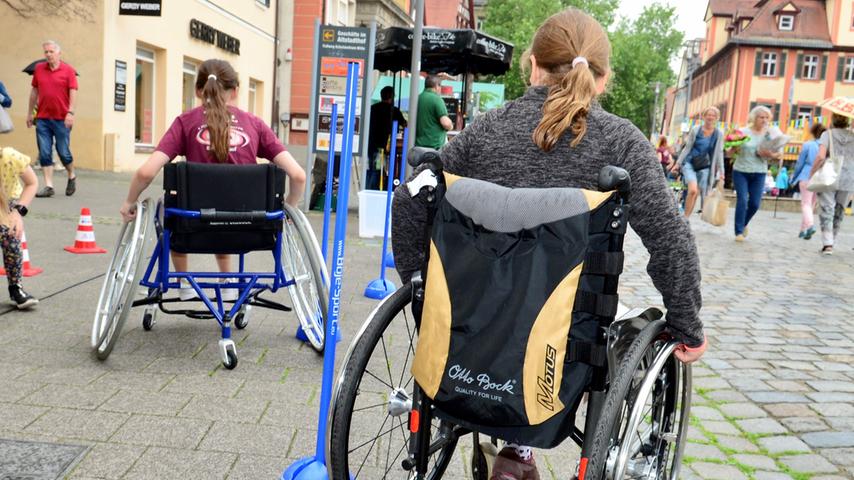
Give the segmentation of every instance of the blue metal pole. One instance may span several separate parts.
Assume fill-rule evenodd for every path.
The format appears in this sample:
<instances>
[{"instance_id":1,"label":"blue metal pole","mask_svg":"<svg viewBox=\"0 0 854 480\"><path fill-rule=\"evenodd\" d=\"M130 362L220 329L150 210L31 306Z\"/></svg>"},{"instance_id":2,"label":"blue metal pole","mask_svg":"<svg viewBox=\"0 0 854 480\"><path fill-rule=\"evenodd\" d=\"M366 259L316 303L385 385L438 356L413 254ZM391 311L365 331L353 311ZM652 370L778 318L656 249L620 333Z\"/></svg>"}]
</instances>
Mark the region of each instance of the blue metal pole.
<instances>
[{"instance_id":1,"label":"blue metal pole","mask_svg":"<svg viewBox=\"0 0 854 480\"><path fill-rule=\"evenodd\" d=\"M326 435L329 405L331 400L332 386L334 374L335 344L340 313L340 298L343 278L344 251L346 235L350 177L353 148L356 102L356 89L359 72L359 63L349 63L348 68L348 78L345 111L344 138L342 146L342 159L339 176L339 191L336 209L336 218L333 259L332 287L328 309L327 340L323 369L316 453L316 461L325 465L326 459Z\"/></svg>"},{"instance_id":2,"label":"blue metal pole","mask_svg":"<svg viewBox=\"0 0 854 480\"><path fill-rule=\"evenodd\" d=\"M385 272L386 268L385 263L386 253L388 249L388 240L390 224L390 214L391 202L394 191L394 187L396 156L396 143L398 126L398 122L395 120L392 125L390 155L388 165L389 170L388 174L386 207L385 212L384 235L383 241L382 254L380 261L380 279L385 284Z\"/></svg>"},{"instance_id":3,"label":"blue metal pole","mask_svg":"<svg viewBox=\"0 0 854 480\"><path fill-rule=\"evenodd\" d=\"M332 187L334 180L334 171L335 143L337 135L337 104L333 103L331 115L330 140L326 180L322 243L322 254L324 261L328 263L327 251L329 231L329 223L331 215Z\"/></svg>"},{"instance_id":4,"label":"blue metal pole","mask_svg":"<svg viewBox=\"0 0 854 480\"><path fill-rule=\"evenodd\" d=\"M406 164L408 149L407 149L409 130L406 126L403 131L403 149L401 153L401 167L399 173L399 185L403 185L405 181Z\"/></svg>"}]
</instances>

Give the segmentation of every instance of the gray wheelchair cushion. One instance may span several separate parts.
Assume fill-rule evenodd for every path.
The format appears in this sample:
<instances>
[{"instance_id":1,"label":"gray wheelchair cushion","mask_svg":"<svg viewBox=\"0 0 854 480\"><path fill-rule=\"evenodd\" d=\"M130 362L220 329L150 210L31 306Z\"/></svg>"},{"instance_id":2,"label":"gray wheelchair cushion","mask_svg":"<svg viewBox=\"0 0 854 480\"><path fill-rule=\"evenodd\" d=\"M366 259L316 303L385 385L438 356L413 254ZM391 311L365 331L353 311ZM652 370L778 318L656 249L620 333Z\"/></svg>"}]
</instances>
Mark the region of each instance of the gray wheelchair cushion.
<instances>
[{"instance_id":1,"label":"gray wheelchair cushion","mask_svg":"<svg viewBox=\"0 0 854 480\"><path fill-rule=\"evenodd\" d=\"M451 185L446 193L445 198L451 205L463 214L471 218L473 222L495 232L509 233L531 228L589 212L590 208L583 192L576 188L522 188L512 189L481 180L469 178L460 178Z\"/></svg>"}]
</instances>

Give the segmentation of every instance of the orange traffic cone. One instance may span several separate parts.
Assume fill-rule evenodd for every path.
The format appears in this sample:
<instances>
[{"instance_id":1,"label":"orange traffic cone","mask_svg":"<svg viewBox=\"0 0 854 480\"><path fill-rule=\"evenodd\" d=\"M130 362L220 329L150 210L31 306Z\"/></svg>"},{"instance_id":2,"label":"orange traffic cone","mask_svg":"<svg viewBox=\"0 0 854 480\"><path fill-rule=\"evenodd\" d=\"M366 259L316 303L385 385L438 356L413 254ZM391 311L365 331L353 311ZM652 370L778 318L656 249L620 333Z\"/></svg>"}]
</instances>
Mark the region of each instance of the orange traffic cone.
<instances>
[{"instance_id":1,"label":"orange traffic cone","mask_svg":"<svg viewBox=\"0 0 854 480\"><path fill-rule=\"evenodd\" d=\"M63 247L66 251L77 254L106 253L105 249L98 247L96 243L91 214L89 208L83 207L81 212L75 239L75 245Z\"/></svg>"},{"instance_id":2,"label":"orange traffic cone","mask_svg":"<svg viewBox=\"0 0 854 480\"><path fill-rule=\"evenodd\" d=\"M26 236L25 231L22 236L21 245L23 261L23 277L29 277L37 275L43 272L43 268L33 267L31 265L28 250ZM0 276L5 276L6 272L4 268L0 266Z\"/></svg>"}]
</instances>

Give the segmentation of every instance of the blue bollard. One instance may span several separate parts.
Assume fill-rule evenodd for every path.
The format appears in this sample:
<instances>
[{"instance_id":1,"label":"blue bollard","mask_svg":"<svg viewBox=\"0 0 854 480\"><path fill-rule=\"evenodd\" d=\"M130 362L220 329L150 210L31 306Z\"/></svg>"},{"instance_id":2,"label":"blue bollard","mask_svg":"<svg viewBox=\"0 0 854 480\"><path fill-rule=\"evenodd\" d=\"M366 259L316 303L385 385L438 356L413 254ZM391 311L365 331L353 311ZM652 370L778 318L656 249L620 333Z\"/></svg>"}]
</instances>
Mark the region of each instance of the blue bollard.
<instances>
[{"instance_id":1,"label":"blue bollard","mask_svg":"<svg viewBox=\"0 0 854 480\"><path fill-rule=\"evenodd\" d=\"M348 65L347 86L345 98L344 129L339 180L339 192L336 210L346 214L336 216L335 231L332 256L332 276L325 336L327 340L324 356L315 456L303 458L293 463L282 474L279 480L329 480L329 475L326 466L326 435L329 409L332 393L332 385L334 376L336 343L327 341L338 336L338 323L340 316L340 301L343 276L345 242L346 238L348 202L354 132L357 82L359 75L359 64L351 61Z\"/></svg>"},{"instance_id":2,"label":"blue bollard","mask_svg":"<svg viewBox=\"0 0 854 480\"><path fill-rule=\"evenodd\" d=\"M407 153L406 146L408 143L408 136L409 132L408 128L404 128L403 133L403 150L401 153L401 164L399 170L399 178L398 183L394 184L395 188L400 185L404 184L406 175L406 167ZM390 248L385 256L384 263L386 268L396 268L392 249ZM389 211L386 215L390 215Z\"/></svg>"},{"instance_id":3,"label":"blue bollard","mask_svg":"<svg viewBox=\"0 0 854 480\"><path fill-rule=\"evenodd\" d=\"M372 280L367 286L365 290L364 295L368 298L379 300L385 298L396 290L394 283L385 278L386 262L386 258L388 250L388 237L390 225L390 216L391 202L394 190L395 182L396 150L398 122L395 120L392 124L392 137L390 153L388 165L389 166L388 177L388 187L385 214L384 231L382 253L380 259L380 274L379 278Z\"/></svg>"}]
</instances>

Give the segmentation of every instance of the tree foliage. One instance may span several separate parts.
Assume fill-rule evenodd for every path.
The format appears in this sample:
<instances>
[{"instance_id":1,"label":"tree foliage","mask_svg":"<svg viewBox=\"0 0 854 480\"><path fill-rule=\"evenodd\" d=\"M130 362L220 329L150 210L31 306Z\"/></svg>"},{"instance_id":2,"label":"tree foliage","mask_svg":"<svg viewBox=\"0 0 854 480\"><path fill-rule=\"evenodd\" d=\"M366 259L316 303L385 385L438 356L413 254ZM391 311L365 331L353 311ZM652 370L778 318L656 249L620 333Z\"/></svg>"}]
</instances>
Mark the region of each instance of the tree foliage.
<instances>
[{"instance_id":1,"label":"tree foliage","mask_svg":"<svg viewBox=\"0 0 854 480\"><path fill-rule=\"evenodd\" d=\"M507 99L516 98L524 93L526 84L520 73L519 58L528 47L537 28L548 17L566 7L573 6L586 12L595 18L608 30L612 46L611 80L607 94L602 99L603 106L610 112L629 119L643 131L649 131L650 120L655 97L653 85L656 81L663 82L659 102L663 106L664 90L676 80L669 64L682 42L683 34L674 29L675 17L675 8L656 3L646 7L638 18L632 21L624 20L614 25L619 0L488 0L484 28L487 32L514 44L513 62L510 70L500 79L505 85L505 95Z\"/></svg>"}]
</instances>

